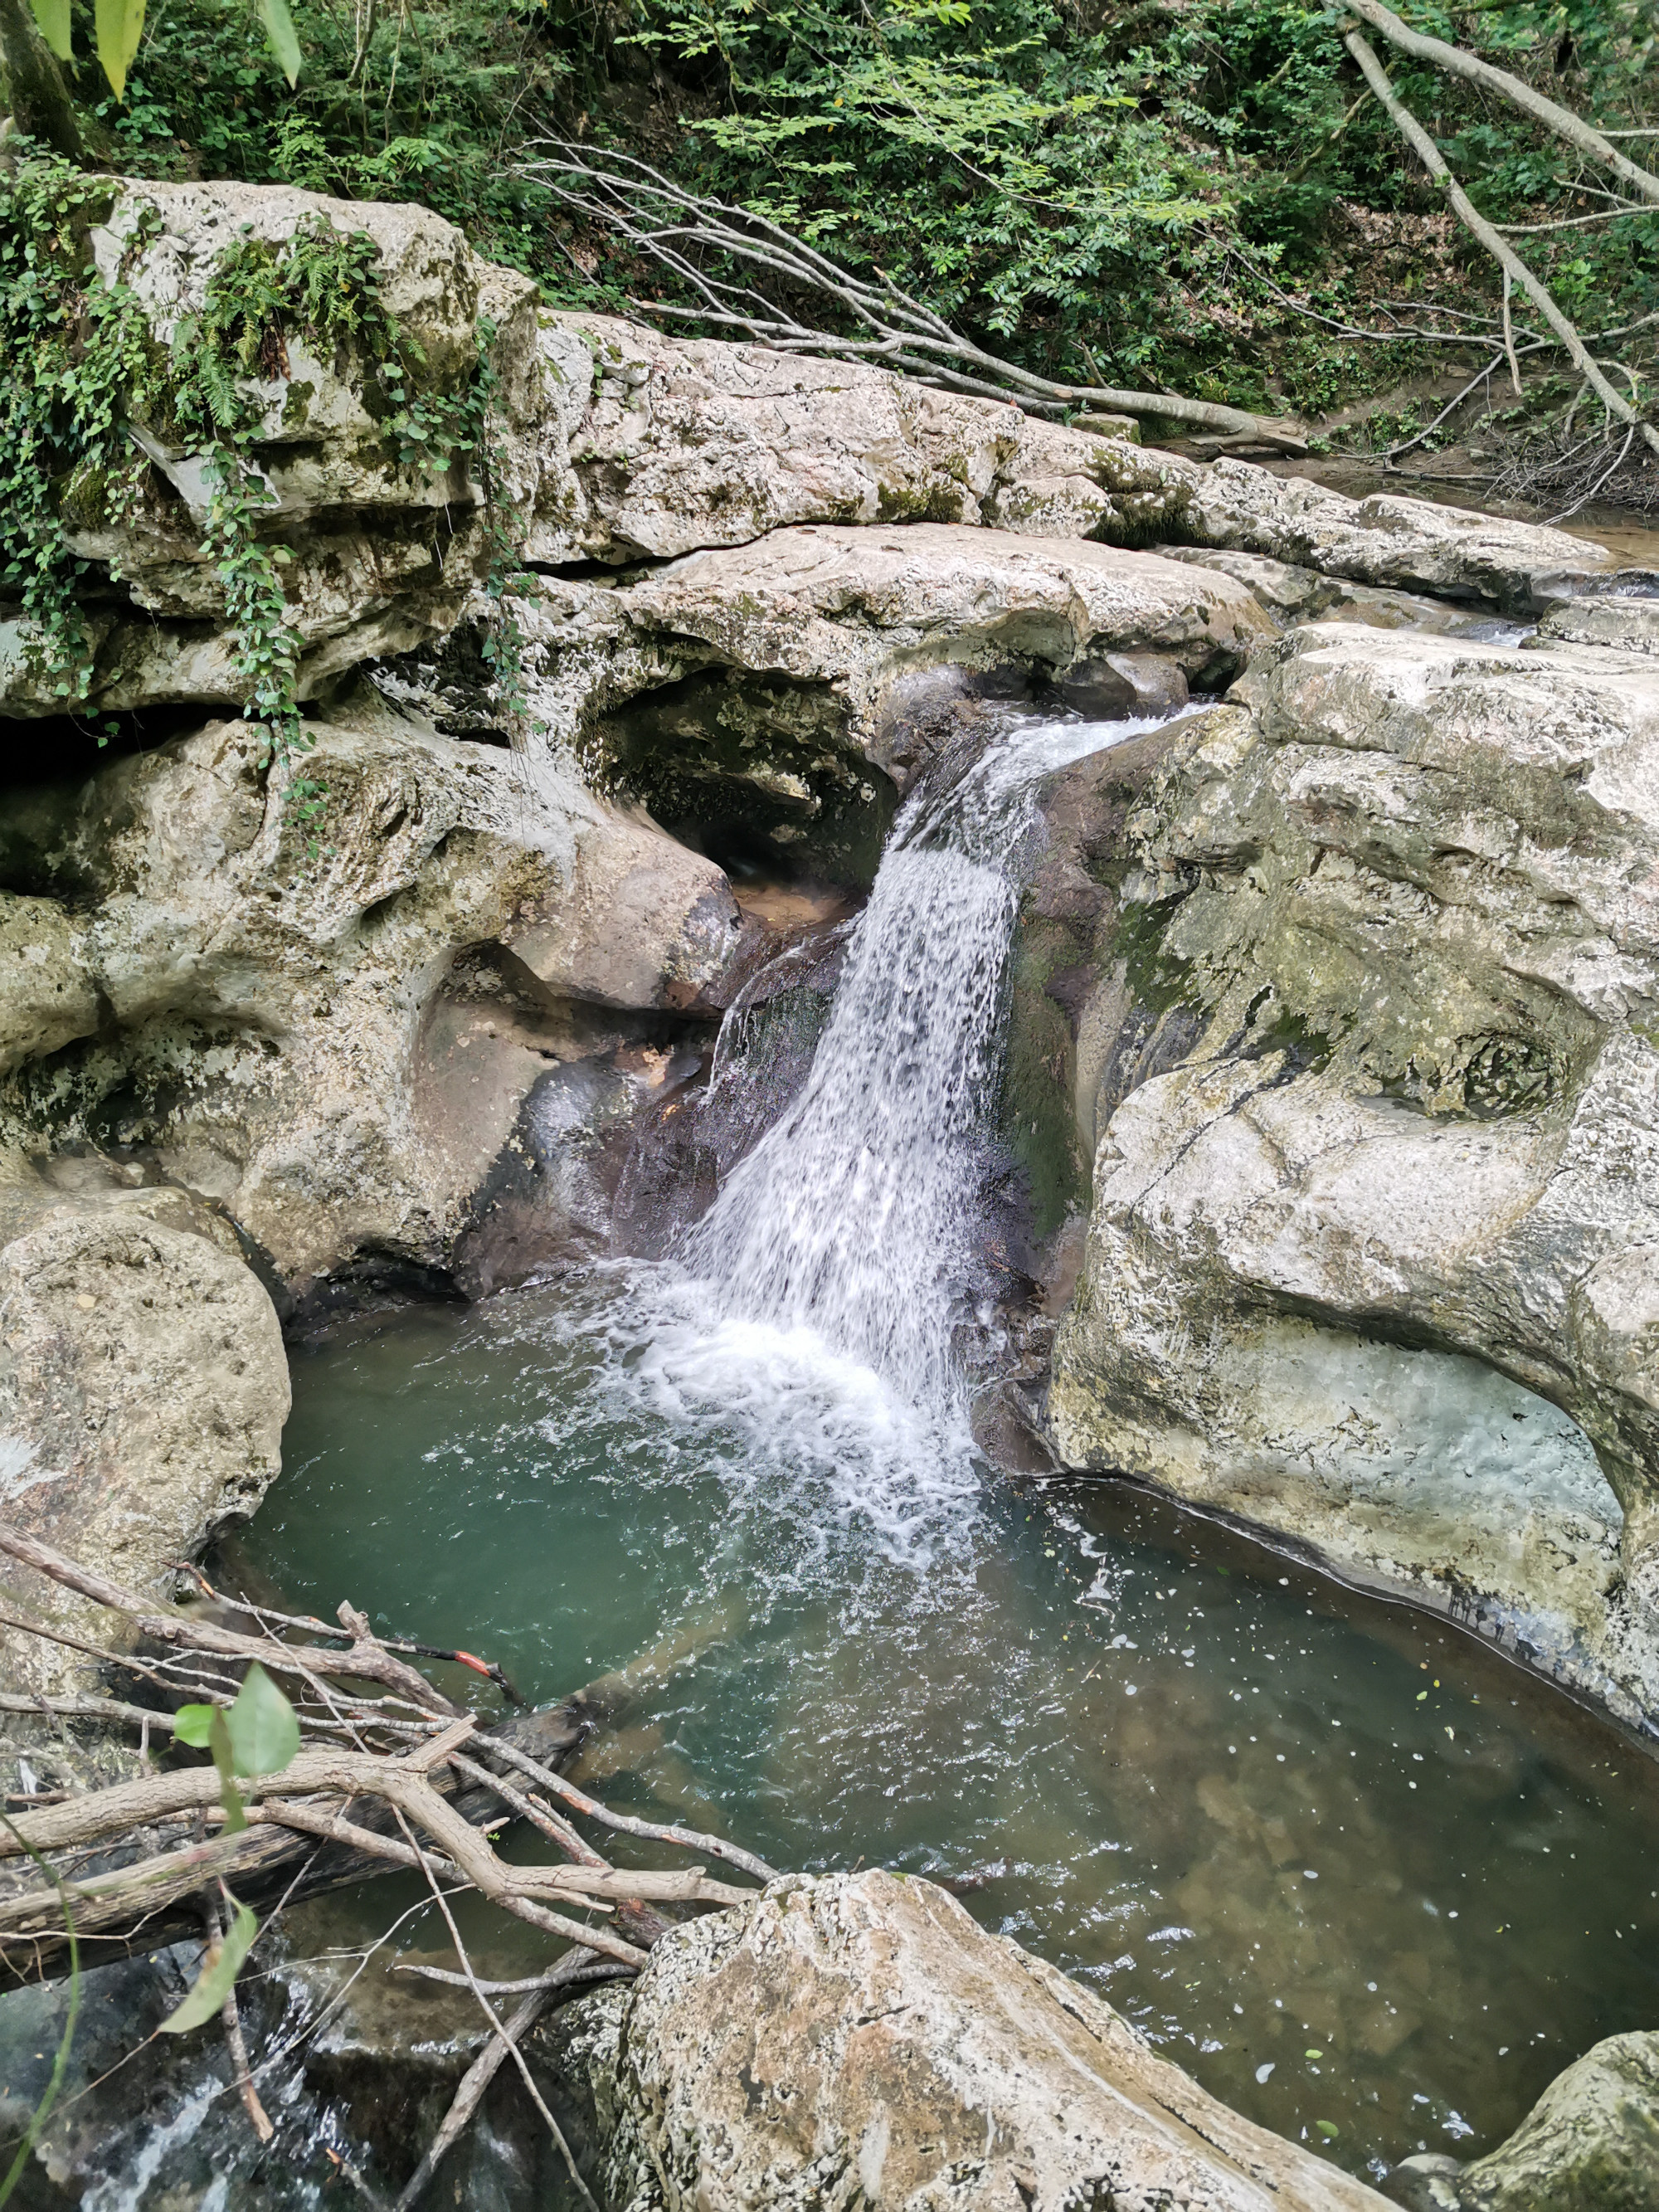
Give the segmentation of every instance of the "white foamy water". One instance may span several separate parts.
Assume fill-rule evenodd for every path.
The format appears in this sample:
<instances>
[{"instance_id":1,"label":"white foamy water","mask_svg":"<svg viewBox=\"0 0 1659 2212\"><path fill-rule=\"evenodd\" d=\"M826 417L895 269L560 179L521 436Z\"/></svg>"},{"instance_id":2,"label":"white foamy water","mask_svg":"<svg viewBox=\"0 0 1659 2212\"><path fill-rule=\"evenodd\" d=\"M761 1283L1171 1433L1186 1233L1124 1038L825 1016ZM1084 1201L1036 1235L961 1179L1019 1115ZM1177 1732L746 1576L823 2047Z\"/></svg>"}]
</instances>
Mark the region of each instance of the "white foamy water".
<instances>
[{"instance_id":1,"label":"white foamy water","mask_svg":"<svg viewBox=\"0 0 1659 2212\"><path fill-rule=\"evenodd\" d=\"M647 1409L665 1449L716 1455L738 1505L758 1504L791 1532L785 1551L802 1566L848 1537L889 1561L915 1567L971 1546L971 1504L978 1488L965 1390L951 1351L974 1268L975 1152L994 1124L1007 967L1022 878L1020 856L1045 775L1155 724L1018 723L943 797L914 796L896 819L866 908L854 929L835 1003L800 1097L735 1170L673 1265L622 1270L627 1283L611 1310L601 1391Z\"/></svg>"},{"instance_id":2,"label":"white foamy water","mask_svg":"<svg viewBox=\"0 0 1659 2212\"><path fill-rule=\"evenodd\" d=\"M1017 725L942 799L915 795L897 817L867 906L854 930L832 1012L800 1098L739 1164L684 1248L686 1266L711 1285L720 1315L816 1333L832 1351L878 1376L907 1403L958 1428L966 1408L951 1344L971 1267L973 1148L989 1129L995 1108L1006 969L1019 893L1018 858L1046 775L1155 724L1063 721Z\"/></svg>"}]
</instances>

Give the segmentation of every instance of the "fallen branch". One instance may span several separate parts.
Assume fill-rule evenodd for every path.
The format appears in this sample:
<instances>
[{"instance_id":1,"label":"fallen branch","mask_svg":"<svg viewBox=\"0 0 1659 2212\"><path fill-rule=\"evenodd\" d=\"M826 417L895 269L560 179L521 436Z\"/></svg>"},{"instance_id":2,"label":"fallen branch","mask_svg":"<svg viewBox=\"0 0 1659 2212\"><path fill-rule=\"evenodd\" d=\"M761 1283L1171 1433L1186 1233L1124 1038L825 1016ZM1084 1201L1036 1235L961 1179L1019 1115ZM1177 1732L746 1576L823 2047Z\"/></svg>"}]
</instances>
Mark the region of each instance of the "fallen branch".
<instances>
[{"instance_id":1,"label":"fallen branch","mask_svg":"<svg viewBox=\"0 0 1659 2212\"><path fill-rule=\"evenodd\" d=\"M1307 431L1302 424L1177 395L1061 384L988 353L884 276L875 284L860 278L782 226L747 209L696 197L638 159L548 139L548 157L518 165L574 212L607 228L690 288L701 306L632 301L644 313L736 330L774 351L813 353L889 366L946 389L999 398L1038 414L1054 416L1071 409L1098 409L1250 441L1290 453L1306 453ZM711 254L757 272L775 284L832 301L866 337L848 337L800 320L766 293L710 274L702 262Z\"/></svg>"},{"instance_id":2,"label":"fallen branch","mask_svg":"<svg viewBox=\"0 0 1659 2212\"><path fill-rule=\"evenodd\" d=\"M756 1856L721 1838L675 1826L653 1823L614 1812L559 1775L542 1766L515 1746L492 1741L491 1753L526 1772L585 1814L611 1828L644 1839L668 1843L725 1860L766 1883L779 1879L778 1871Z\"/></svg>"},{"instance_id":3,"label":"fallen branch","mask_svg":"<svg viewBox=\"0 0 1659 2212\"><path fill-rule=\"evenodd\" d=\"M1346 42L1378 100L1444 193L1461 222L1530 299L1555 332L1575 365L1611 415L1636 429L1654 453L1659 453L1659 429L1644 421L1604 376L1574 327L1538 277L1468 199L1427 131L1400 101L1367 40L1356 30L1346 34Z\"/></svg>"},{"instance_id":4,"label":"fallen branch","mask_svg":"<svg viewBox=\"0 0 1659 2212\"><path fill-rule=\"evenodd\" d=\"M286 1717L285 1763L271 1772L247 1771L239 1755L234 1790L216 1765L189 1765L32 1805L0 1821L0 1966L19 1983L49 1978L66 1946L90 1956L158 1948L192 1923L222 1939L219 1895L246 1926L254 1897L276 1897L262 1935L291 1900L391 1866L421 1874L447 1926L460 1970L411 1968L471 1990L489 2022L490 2035L399 2203L411 2208L509 2057L568 2165L576 2192L598 2212L562 2132L518 2046L538 2015L559 1993L636 1972L672 1924L658 1908L738 1905L756 1893L708 1875L703 1863L662 1869L614 1867L548 1799L611 1826L726 1862L765 1881L775 1870L725 1838L614 1814L556 1772L592 1731L606 1683L550 1710L487 1726L451 1705L384 1646L364 1613L342 1604L342 1649L282 1644L276 1630L330 1634L315 1619L244 1607L264 1634L248 1637L211 1620L159 1613L119 1585L17 1531L0 1527L0 1552L125 1618L174 1656L149 1663L86 1641L79 1648L149 1678L167 1695L203 1686L203 1658L222 1662L205 1680L213 1725L234 1727L243 1697L276 1698ZM485 1982L474 1972L449 1901L467 1888L571 1948L552 1969L520 1981ZM203 1742L204 1721L104 1697L40 1698L6 1693L0 1710L20 1711ZM251 2068L234 1986L211 1999L229 2047L232 2080L263 2142L273 2133L255 2083L265 2063ZM560 1863L523 1864L498 1856L488 1832L520 1818L530 1820L562 1856ZM245 1662L298 1677L311 1694L292 1704ZM491 2000L509 1994L525 2001L504 2023ZM449 1658L449 1649L401 1640L404 1650ZM27 1633L58 1640L46 1623L18 1622ZM500 1670L471 1662L512 1695ZM386 1696L337 1686L379 1683Z\"/></svg>"},{"instance_id":5,"label":"fallen branch","mask_svg":"<svg viewBox=\"0 0 1659 2212\"><path fill-rule=\"evenodd\" d=\"M1631 161L1599 131L1507 71L1442 40L1413 30L1379 0L1342 0L1342 4L1373 27L1400 51L1493 92L1607 168L1648 200L1659 204L1659 176Z\"/></svg>"},{"instance_id":6,"label":"fallen branch","mask_svg":"<svg viewBox=\"0 0 1659 2212\"><path fill-rule=\"evenodd\" d=\"M201 1619L156 1613L142 1597L19 1531L0 1525L0 1551L107 1609L128 1616L142 1635L163 1644L264 1665L301 1675L314 1674L330 1678L377 1682L413 1704L417 1711L453 1717L460 1710L412 1668L388 1653L378 1641L359 1633L343 1652L317 1646L289 1646L266 1639L241 1635Z\"/></svg>"}]
</instances>

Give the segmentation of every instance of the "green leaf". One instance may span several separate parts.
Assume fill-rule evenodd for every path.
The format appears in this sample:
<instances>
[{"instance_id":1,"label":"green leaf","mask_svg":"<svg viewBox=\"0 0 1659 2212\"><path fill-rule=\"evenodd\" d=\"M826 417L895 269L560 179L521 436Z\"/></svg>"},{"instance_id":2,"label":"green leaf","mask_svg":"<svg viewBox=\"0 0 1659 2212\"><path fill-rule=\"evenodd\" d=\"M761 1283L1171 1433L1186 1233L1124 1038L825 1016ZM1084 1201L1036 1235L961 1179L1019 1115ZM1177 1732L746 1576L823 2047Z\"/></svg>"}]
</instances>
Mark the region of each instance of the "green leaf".
<instances>
[{"instance_id":1,"label":"green leaf","mask_svg":"<svg viewBox=\"0 0 1659 2212\"><path fill-rule=\"evenodd\" d=\"M221 1942L210 1946L196 1983L173 2013L161 2024L159 2032L180 2034L204 2024L220 2012L258 1931L258 1918L249 1908L238 1903L233 1923Z\"/></svg>"},{"instance_id":2,"label":"green leaf","mask_svg":"<svg viewBox=\"0 0 1659 2212\"><path fill-rule=\"evenodd\" d=\"M287 1767L301 1748L300 1729L291 1703L257 1662L253 1662L226 1717L235 1773L246 1776L272 1774Z\"/></svg>"},{"instance_id":3,"label":"green leaf","mask_svg":"<svg viewBox=\"0 0 1659 2212\"><path fill-rule=\"evenodd\" d=\"M301 54L287 0L259 0L259 11L271 50L291 88L295 85L301 64Z\"/></svg>"},{"instance_id":4,"label":"green leaf","mask_svg":"<svg viewBox=\"0 0 1659 2212\"><path fill-rule=\"evenodd\" d=\"M1325 2120L1316 2120L1315 2124L1320 2133L1328 2140L1336 2138L1340 2131L1336 2124Z\"/></svg>"},{"instance_id":5,"label":"green leaf","mask_svg":"<svg viewBox=\"0 0 1659 2212\"><path fill-rule=\"evenodd\" d=\"M59 60L69 61L72 53L70 0L33 0L33 8L37 23L50 49Z\"/></svg>"},{"instance_id":6,"label":"green leaf","mask_svg":"<svg viewBox=\"0 0 1659 2212\"><path fill-rule=\"evenodd\" d=\"M218 1708L210 1704L191 1704L179 1708L174 1715L174 1741L197 1749L209 1748L212 1718Z\"/></svg>"},{"instance_id":7,"label":"green leaf","mask_svg":"<svg viewBox=\"0 0 1659 2212\"><path fill-rule=\"evenodd\" d=\"M145 0L95 0L94 15L96 47L99 61L118 99L124 98L127 72L138 48L144 21Z\"/></svg>"}]
</instances>

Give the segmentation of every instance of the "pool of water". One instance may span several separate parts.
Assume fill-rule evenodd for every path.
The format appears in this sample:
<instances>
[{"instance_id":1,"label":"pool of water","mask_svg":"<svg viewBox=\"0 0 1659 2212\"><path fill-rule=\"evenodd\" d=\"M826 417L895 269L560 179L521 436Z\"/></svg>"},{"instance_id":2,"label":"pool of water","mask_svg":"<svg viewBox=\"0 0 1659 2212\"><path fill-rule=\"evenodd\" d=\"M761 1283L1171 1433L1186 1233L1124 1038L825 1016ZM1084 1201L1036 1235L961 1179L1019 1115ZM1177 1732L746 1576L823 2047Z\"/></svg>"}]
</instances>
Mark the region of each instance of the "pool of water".
<instances>
[{"instance_id":1,"label":"pool of water","mask_svg":"<svg viewBox=\"0 0 1659 2212\"><path fill-rule=\"evenodd\" d=\"M1601 2036L1659 2019L1659 1772L1620 1736L1443 1622L1359 1595L1129 1486L1080 1480L1020 1486L989 1474L960 1436L802 1328L719 1319L702 1289L667 1267L606 1267L469 1309L428 1307L353 1324L297 1350L284 1473L244 1541L239 1563L325 1616L347 1596L397 1630L486 1653L537 1700L555 1698L657 1649L592 1760L612 1802L725 1829L782 1867L818 1869L879 1862L950 1883L973 1912L1096 1988L1208 2087L1255 2119L1366 2172L1425 2147L1468 2157L1502 2139L1554 2072ZM370 1886L359 1909L387 1920L386 1884Z\"/></svg>"}]
</instances>

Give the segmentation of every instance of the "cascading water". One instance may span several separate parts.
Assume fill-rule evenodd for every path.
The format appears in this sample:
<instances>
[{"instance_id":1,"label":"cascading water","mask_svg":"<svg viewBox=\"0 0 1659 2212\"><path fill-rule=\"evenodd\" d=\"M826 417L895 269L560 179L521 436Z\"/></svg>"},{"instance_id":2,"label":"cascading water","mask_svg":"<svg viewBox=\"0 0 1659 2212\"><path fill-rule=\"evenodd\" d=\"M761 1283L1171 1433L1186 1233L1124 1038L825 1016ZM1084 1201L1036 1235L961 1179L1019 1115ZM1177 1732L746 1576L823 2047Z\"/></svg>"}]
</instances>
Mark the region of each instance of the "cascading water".
<instances>
[{"instance_id":1,"label":"cascading water","mask_svg":"<svg viewBox=\"0 0 1659 2212\"><path fill-rule=\"evenodd\" d=\"M918 1568L967 1542L978 1480L963 1384L951 1348L974 1279L977 1148L992 1132L1007 967L1026 844L1045 776L1157 726L1153 720L1016 722L948 791L914 793L894 825L867 906L854 929L834 1006L799 1097L735 1169L671 1265L631 1271L612 1310L605 1370L618 1410L630 1399L670 1434L702 1433L728 1461L734 1496L763 1481L778 1540L806 1570L842 1537L866 1561L868 1535L885 1560ZM731 1079L732 1031L747 1016L734 1009L716 1060L716 1080Z\"/></svg>"},{"instance_id":2,"label":"cascading water","mask_svg":"<svg viewBox=\"0 0 1659 2212\"><path fill-rule=\"evenodd\" d=\"M253 1528L254 1564L299 1611L379 1587L448 1641L488 1650L538 1702L603 1676L637 1702L603 1746L629 1811L733 1832L781 1867L881 1865L950 1881L979 1918L1084 1979L1246 2115L1375 2176L1407 2151L1486 2149L1514 2126L1553 2073L1603 2035L1650 2024L1659 1917L1651 1871L1659 1785L1646 1761L1446 1621L1367 1599L1146 1493L1086 1479L1030 1486L982 1482L950 1351L975 1279L974 1217L1026 836L1046 775L1134 731L1075 723L1018 726L947 796L912 802L894 833L805 1083L672 1261L614 1260L470 1309L429 1306L330 1335L299 1355L284 1476ZM233 2096L191 2145L150 2132L111 2149L127 2172L197 2179L254 2155ZM728 1024L715 1079L744 1108L792 1012L769 988ZM25 2014L1 2055L13 2085L50 2045ZM308 2176L325 2163L308 2107L283 2116ZM522 1973L517 1938L483 1968ZM804 990L822 944L787 971ZM412 1919L406 1942L445 1940Z\"/></svg>"},{"instance_id":3,"label":"cascading water","mask_svg":"<svg viewBox=\"0 0 1659 2212\"><path fill-rule=\"evenodd\" d=\"M921 790L901 811L852 942L832 1012L800 1098L739 1164L684 1248L685 1265L716 1287L724 1314L817 1333L832 1350L874 1370L912 1404L945 1419L962 1412L962 1386L951 1345L970 1267L975 1145L987 1133L994 1105L1006 973L1019 892L1018 859L1046 775L1154 725L1064 721L1017 726L941 798Z\"/></svg>"}]
</instances>

